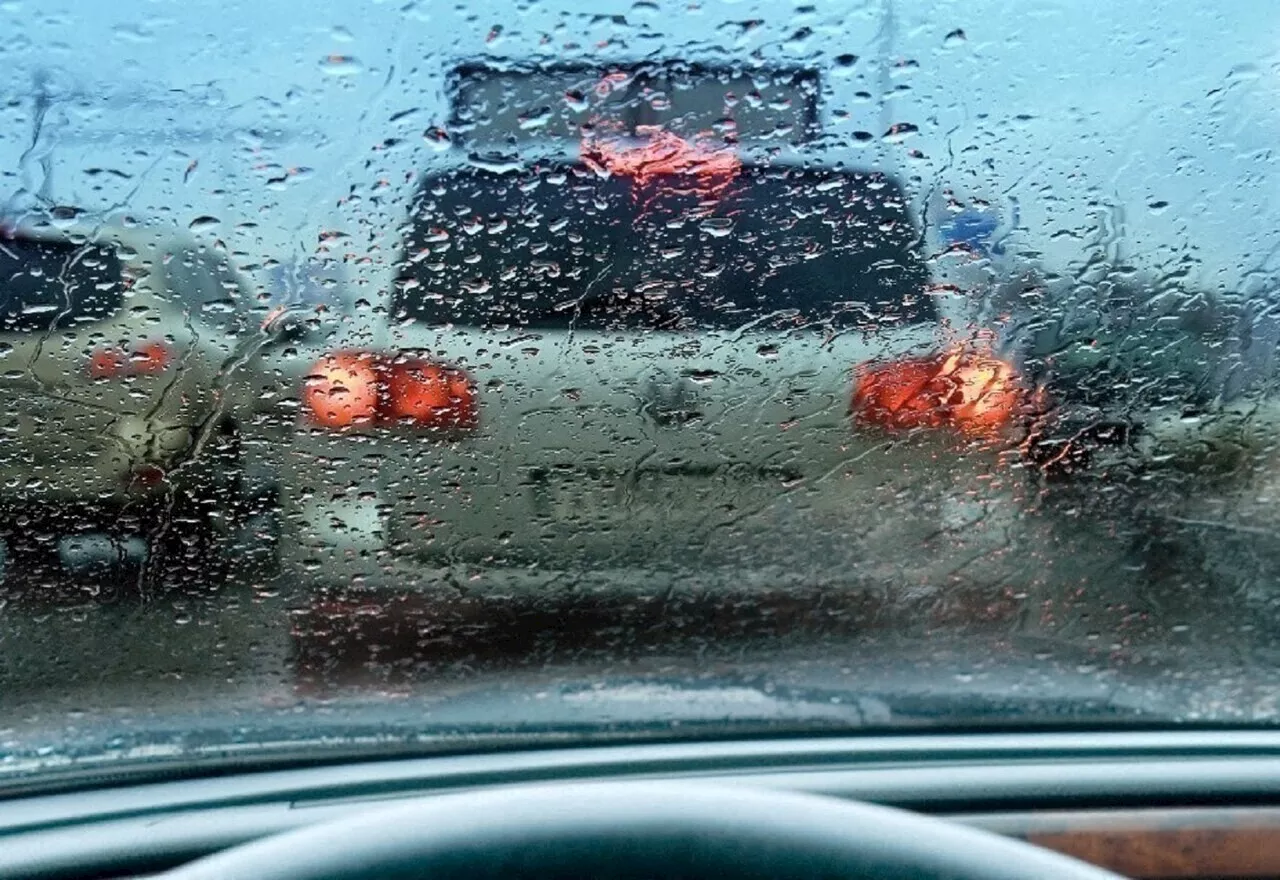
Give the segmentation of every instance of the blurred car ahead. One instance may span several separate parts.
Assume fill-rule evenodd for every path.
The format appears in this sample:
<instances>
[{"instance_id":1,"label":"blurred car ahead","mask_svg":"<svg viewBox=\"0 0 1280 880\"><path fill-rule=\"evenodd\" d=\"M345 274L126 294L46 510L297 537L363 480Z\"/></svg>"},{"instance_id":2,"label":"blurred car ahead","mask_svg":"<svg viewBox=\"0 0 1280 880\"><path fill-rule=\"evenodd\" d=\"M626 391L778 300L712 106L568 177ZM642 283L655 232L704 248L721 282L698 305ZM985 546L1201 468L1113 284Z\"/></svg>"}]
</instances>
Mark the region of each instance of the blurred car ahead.
<instances>
[{"instance_id":1,"label":"blurred car ahead","mask_svg":"<svg viewBox=\"0 0 1280 880\"><path fill-rule=\"evenodd\" d=\"M1017 232L1017 204L1011 204L1012 223L1002 223L999 211L982 198L959 199L949 190L934 206L943 275L966 290L973 311L997 317L1006 350L1015 351L1023 380L1043 390L1046 408L1029 421L1019 457L1041 477L1043 501L1079 522L1108 523L1107 537L1125 550L1124 566L1162 583L1166 602L1178 592L1171 583L1190 593L1202 589L1199 577L1237 585L1242 598L1274 606L1274 572L1280 549L1273 523L1277 476L1273 440L1280 428L1280 400L1274 391L1280 322L1275 313L1275 279L1260 270L1239 290L1192 284L1197 258L1182 252L1153 271L1122 258L1115 232L1125 224L1115 208L1105 210L1095 238L1079 263L1053 271L1039 263L1037 251L1008 245Z\"/></svg>"},{"instance_id":2,"label":"blurred car ahead","mask_svg":"<svg viewBox=\"0 0 1280 880\"><path fill-rule=\"evenodd\" d=\"M816 146L818 73L800 69L729 70L681 63L640 65L458 68L453 78L455 146L422 176L403 235L397 281L378 306L355 311L328 349L300 346L274 367L292 383L281 474L285 566L340 585L396 569L391 583L413 583L409 575L458 562L625 567L696 555L707 562L772 572L793 553L812 565L824 540L838 546L832 564L847 565L849 545L892 547L931 535L971 497L953 487L1000 465L992 440L1010 427L1030 397L1011 367L979 338L952 336L944 325L902 186L893 176L852 166ZM805 529L802 521L815 515L838 528ZM853 516L851 498L880 517Z\"/></svg>"},{"instance_id":3,"label":"blurred car ahead","mask_svg":"<svg viewBox=\"0 0 1280 880\"><path fill-rule=\"evenodd\" d=\"M226 372L236 361L250 302L250 289L225 255L193 239L130 220L100 225L65 217L8 224L0 235L0 353L7 367L0 379L7 406L0 425L8 441L0 466L0 548L9 571L72 573L114 567L129 569L143 582L165 565L205 565L212 556L260 556L268 542L237 532L253 509L242 467L234 407L222 390Z\"/></svg>"}]
</instances>

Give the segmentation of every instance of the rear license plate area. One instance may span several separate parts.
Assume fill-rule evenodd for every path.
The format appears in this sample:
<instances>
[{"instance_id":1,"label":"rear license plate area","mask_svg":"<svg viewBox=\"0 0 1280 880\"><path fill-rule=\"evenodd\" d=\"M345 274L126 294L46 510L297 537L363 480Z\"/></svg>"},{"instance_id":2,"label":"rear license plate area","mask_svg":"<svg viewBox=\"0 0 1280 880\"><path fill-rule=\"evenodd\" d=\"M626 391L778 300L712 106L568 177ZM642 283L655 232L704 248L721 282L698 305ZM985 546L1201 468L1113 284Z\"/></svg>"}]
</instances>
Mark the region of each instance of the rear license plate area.
<instances>
[{"instance_id":1,"label":"rear license plate area","mask_svg":"<svg viewBox=\"0 0 1280 880\"><path fill-rule=\"evenodd\" d=\"M798 477L788 473L747 466L682 466L667 468L645 468L628 471L594 470L578 468L550 468L533 472L523 486L528 511L533 520L599 530L642 529L662 523L717 523L761 508L785 493Z\"/></svg>"}]
</instances>

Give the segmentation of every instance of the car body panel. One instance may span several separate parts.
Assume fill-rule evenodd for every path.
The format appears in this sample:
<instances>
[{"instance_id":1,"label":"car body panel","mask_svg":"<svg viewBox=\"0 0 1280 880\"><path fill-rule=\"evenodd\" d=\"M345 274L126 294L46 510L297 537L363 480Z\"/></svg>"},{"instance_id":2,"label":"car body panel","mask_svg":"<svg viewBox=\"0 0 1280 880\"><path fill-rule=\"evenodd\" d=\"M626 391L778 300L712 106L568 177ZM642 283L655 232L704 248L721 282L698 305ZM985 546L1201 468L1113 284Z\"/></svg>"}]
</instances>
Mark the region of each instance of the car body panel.
<instances>
[{"instance_id":1,"label":"car body panel","mask_svg":"<svg viewBox=\"0 0 1280 880\"><path fill-rule=\"evenodd\" d=\"M245 297L248 289L233 268L225 271L234 289L222 289L215 278L204 291L176 288L172 263L210 252L194 239L154 229L81 222L66 224L22 224L12 231L23 241L47 241L51 247L65 247L70 261L91 248L107 247L120 255L120 305L96 319L77 320L67 326L0 328L7 368L0 378L8 403L11 452L0 464L0 494L12 501L124 500L160 490L164 482L187 486L208 476L194 461L212 423L226 407L220 374L236 345L232 328L223 324L225 307L214 299ZM149 345L163 348L153 369L135 370L134 364L148 356ZM142 468L157 468L153 478L140 483L132 478Z\"/></svg>"},{"instance_id":2,"label":"car body panel","mask_svg":"<svg viewBox=\"0 0 1280 880\"><path fill-rule=\"evenodd\" d=\"M743 148L730 163L718 149L680 143L676 167L642 138L620 141L611 159L587 144L530 139L512 160L497 162L459 148L429 162L399 243L398 278L368 306L348 312L333 333L266 356L269 390L261 426L285 452L280 495L288 532L282 546L318 578L335 581L462 561L629 564L694 550L724 561L786 519L799 535L822 527L802 524L818 510L837 521L836 540L875 529L843 523L856 499L898 508L902 532L936 533L942 496L955 490L949 471L967 475L995 467L1000 454L989 444L962 465L967 439L943 433L921 444L855 424L852 408L858 366L928 355L958 344L967 329L946 326L946 306L930 291L920 232L897 180L881 173ZM300 393L321 356L346 349L426 359L466 371L476 391L479 418L473 430L438 432L402 424L352 425L336 431L310 423Z\"/></svg>"}]
</instances>

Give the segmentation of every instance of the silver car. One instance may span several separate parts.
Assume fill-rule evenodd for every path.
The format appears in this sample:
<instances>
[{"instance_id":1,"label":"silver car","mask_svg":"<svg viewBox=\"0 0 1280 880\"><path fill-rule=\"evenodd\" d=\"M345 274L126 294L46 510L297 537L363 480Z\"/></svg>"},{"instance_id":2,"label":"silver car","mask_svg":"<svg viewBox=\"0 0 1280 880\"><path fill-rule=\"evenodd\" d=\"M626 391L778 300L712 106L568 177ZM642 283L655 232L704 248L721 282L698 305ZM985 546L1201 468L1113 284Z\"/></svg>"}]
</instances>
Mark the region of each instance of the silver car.
<instances>
[{"instance_id":1,"label":"silver car","mask_svg":"<svg viewBox=\"0 0 1280 880\"><path fill-rule=\"evenodd\" d=\"M483 562L556 569L570 562L638 570L691 554L741 571L756 555L774 579L788 563L826 558L841 576L879 577L902 562L885 552L932 535L961 549L972 540L1001 542L1019 490L1000 453L1003 438L1035 398L988 336L948 325L919 246L920 233L898 180L815 153L818 73L799 69L757 70L748 75L693 64L650 64L516 69L467 65L454 72L455 131L470 133L423 175L401 238L397 277L386 294L351 310L335 333L271 361L276 387L286 568L329 582L432 579L455 563ZM741 93L730 137L718 114ZM814 540L838 544L833 553L819 553ZM1011 511L1000 517L982 512L995 503ZM539 110L551 99L567 110Z\"/></svg>"},{"instance_id":2,"label":"silver car","mask_svg":"<svg viewBox=\"0 0 1280 880\"><path fill-rule=\"evenodd\" d=\"M226 255L188 236L129 219L97 224L69 214L7 224L0 233L0 354L6 366L0 380L7 406L0 425L8 441L0 467L0 549L9 571L55 572L124 564L143 582L163 564L196 565L233 535L248 485L242 465L236 410L227 378L242 358L252 291Z\"/></svg>"}]
</instances>

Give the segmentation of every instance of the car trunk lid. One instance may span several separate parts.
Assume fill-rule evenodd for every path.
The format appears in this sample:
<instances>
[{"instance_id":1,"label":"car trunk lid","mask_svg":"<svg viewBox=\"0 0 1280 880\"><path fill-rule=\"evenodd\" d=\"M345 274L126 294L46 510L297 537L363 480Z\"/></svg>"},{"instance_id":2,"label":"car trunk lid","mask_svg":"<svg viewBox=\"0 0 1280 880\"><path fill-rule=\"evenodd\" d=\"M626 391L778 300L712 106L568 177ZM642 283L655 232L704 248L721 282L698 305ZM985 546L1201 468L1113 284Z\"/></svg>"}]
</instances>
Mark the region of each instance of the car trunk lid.
<instances>
[{"instance_id":1,"label":"car trunk lid","mask_svg":"<svg viewBox=\"0 0 1280 880\"><path fill-rule=\"evenodd\" d=\"M778 476L802 472L813 458L805 434L836 452L847 437L854 365L936 343L936 310L925 289L927 276L901 189L893 179L877 173L745 166L706 175L704 165L647 173L611 173L607 167L586 162L537 166L509 175L468 167L424 181L407 233L402 270L393 299L393 345L459 363L488 391L482 433L530 468L703 474L710 468L743 467Z\"/></svg>"}]
</instances>

